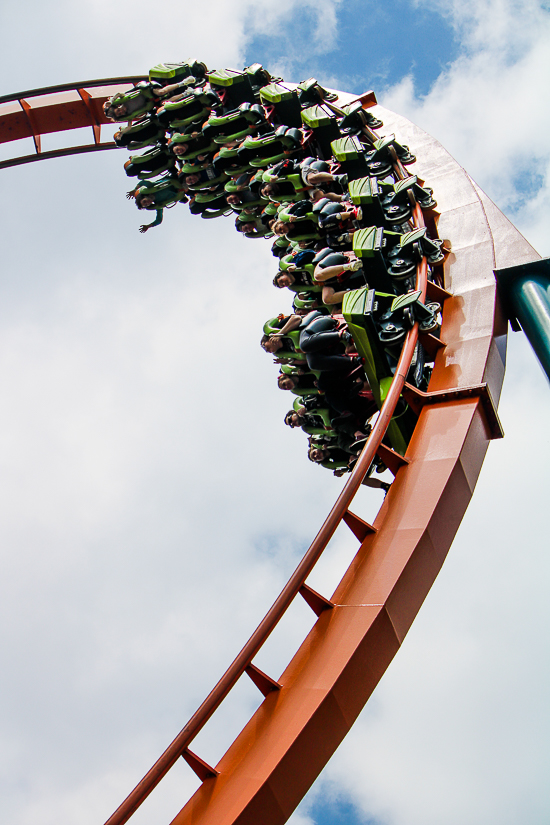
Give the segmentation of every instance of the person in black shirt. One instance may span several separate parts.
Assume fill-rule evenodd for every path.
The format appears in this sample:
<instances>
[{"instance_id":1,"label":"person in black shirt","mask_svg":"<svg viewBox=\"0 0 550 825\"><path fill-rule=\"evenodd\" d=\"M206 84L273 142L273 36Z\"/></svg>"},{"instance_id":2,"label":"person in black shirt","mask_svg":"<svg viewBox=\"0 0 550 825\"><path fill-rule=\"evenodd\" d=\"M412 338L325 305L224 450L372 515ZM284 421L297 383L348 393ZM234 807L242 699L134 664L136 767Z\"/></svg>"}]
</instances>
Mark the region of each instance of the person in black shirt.
<instances>
[{"instance_id":1,"label":"person in black shirt","mask_svg":"<svg viewBox=\"0 0 550 825\"><path fill-rule=\"evenodd\" d=\"M291 374L280 373L278 377L278 385L280 389L287 390L306 390L318 392L315 376L311 373L305 373L301 371L297 371Z\"/></svg>"},{"instance_id":2,"label":"person in black shirt","mask_svg":"<svg viewBox=\"0 0 550 825\"><path fill-rule=\"evenodd\" d=\"M315 285L312 276L305 270L298 270L296 266L291 265L284 271L279 271L272 281L275 287L282 288L289 287L293 285L300 286L310 286Z\"/></svg>"}]
</instances>

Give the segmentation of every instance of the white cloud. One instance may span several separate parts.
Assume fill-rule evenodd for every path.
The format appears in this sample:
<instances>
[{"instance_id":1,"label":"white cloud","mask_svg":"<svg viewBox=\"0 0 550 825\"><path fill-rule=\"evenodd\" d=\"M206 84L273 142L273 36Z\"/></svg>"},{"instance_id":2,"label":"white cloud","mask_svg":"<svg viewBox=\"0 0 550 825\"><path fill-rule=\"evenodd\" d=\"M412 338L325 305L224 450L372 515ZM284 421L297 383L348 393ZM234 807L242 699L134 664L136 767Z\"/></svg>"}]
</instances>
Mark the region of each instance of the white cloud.
<instances>
[{"instance_id":1,"label":"white cloud","mask_svg":"<svg viewBox=\"0 0 550 825\"><path fill-rule=\"evenodd\" d=\"M512 216L515 223L542 253L550 251L546 234L532 224L533 215L538 213L529 200L536 196L538 205L547 202L549 189L547 135L550 128L550 113L544 103L544 78L550 76L550 13L534 0L488 0L480 3L440 4L439 8L451 17L462 46L460 57L440 75L426 96L417 97L412 77L407 77L379 97L384 105L408 117L440 140L498 205Z\"/></svg>"},{"instance_id":2,"label":"white cloud","mask_svg":"<svg viewBox=\"0 0 550 825\"><path fill-rule=\"evenodd\" d=\"M4 272L0 308L0 516L2 521L0 603L2 820L12 825L94 823L109 815L195 710L272 601L337 494L337 483L306 461L301 437L280 426L289 401L274 388L275 372L257 345L262 320L286 305L270 287L273 263L265 247L236 237L230 225L192 219L178 206L159 229L138 235L139 214L124 199L126 184L117 152L3 171ZM451 554L409 637L360 720L334 759L315 793L347 794L368 814L398 825L475 825L489 821L542 823L546 672L541 664L546 607L547 385L520 336L515 336L501 413L508 438L491 446L475 498ZM544 253L548 225L547 108L540 104L540 81L546 70L547 17L536 5L484 4L451 6L464 52L425 99L417 99L410 80L389 92L383 101L439 137L500 204L512 208L522 191L514 177L540 164L544 184L518 215L532 242ZM13 34L5 43L4 91L109 73L140 71L156 61L194 54L216 65L240 65L248 37L270 32L299 5L291 0L263 9L249 3L178 4L154 15L148 3L6 7L3 20ZM258 700L253 688L243 682L226 714L206 728L196 750L214 762ZM167 821L197 783L182 764L135 822ZM299 607L262 659L261 666L277 676L309 624ZM326 593L350 554L343 541L311 583ZM307 805L292 818L295 825L310 824ZM337 16L337 1L319 7L320 14ZM380 494L373 492L364 507L375 509ZM282 42L281 64L293 56Z\"/></svg>"},{"instance_id":3,"label":"white cloud","mask_svg":"<svg viewBox=\"0 0 550 825\"><path fill-rule=\"evenodd\" d=\"M305 459L305 441L281 425L291 400L275 389L276 370L259 347L262 321L288 304L271 287L272 260L268 249L237 236L229 221L213 224L189 216L183 207L168 213L162 228L143 237L136 231L141 218L123 194L127 186L115 153L9 170L4 178L11 204L2 214L7 238L0 329L0 467L3 578L0 587L1 653L4 669L1 713L4 817L15 825L35 820L73 823L76 808L87 811L80 822L107 817L178 731L231 660L286 580L336 494L320 470ZM196 748L215 763L260 698L252 685L238 688L236 704L202 734ZM277 676L311 623L307 611L277 637L264 667ZM151 810L175 810L195 778L183 767L184 785L172 778ZM312 500L305 509L301 497L276 503L290 476L297 487L311 490ZM63 194L54 211L27 199L28 188Z\"/></svg>"},{"instance_id":4,"label":"white cloud","mask_svg":"<svg viewBox=\"0 0 550 825\"><path fill-rule=\"evenodd\" d=\"M281 39L282 63L293 57L293 41L288 42L282 28L293 16L306 14L312 22L309 47L314 51L330 49L336 36L337 10L341 0L306 1L284 0L275 4L259 4L249 0L235 0L231 3L213 0L206 5L189 0L167 3L157 10L146 0L124 0L114 4L105 0L85 0L77 5L66 0L47 8L31 0L24 0L18 7L6 6L0 14L3 29L11 34L5 45L2 83L3 93L78 80L147 72L150 66L163 61L198 57L212 68L230 66L241 68L246 44L257 34Z\"/></svg>"}]
</instances>

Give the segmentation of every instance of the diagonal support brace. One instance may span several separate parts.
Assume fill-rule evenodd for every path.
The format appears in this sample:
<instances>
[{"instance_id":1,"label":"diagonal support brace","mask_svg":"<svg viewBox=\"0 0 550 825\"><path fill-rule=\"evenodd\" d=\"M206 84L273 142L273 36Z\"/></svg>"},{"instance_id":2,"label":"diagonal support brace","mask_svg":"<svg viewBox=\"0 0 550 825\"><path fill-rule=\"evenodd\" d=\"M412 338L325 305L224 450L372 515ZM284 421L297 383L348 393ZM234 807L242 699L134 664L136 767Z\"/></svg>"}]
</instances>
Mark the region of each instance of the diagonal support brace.
<instances>
[{"instance_id":1,"label":"diagonal support brace","mask_svg":"<svg viewBox=\"0 0 550 825\"><path fill-rule=\"evenodd\" d=\"M31 106L27 101L22 98L18 101L24 113L31 130L33 141L35 146L36 154L41 154L41 136L36 128Z\"/></svg>"},{"instance_id":2,"label":"diagonal support brace","mask_svg":"<svg viewBox=\"0 0 550 825\"><path fill-rule=\"evenodd\" d=\"M304 584L300 587L299 592L309 606L315 613L318 617L325 611L331 609L335 606L334 603L327 599L311 588L306 584Z\"/></svg>"},{"instance_id":3,"label":"diagonal support brace","mask_svg":"<svg viewBox=\"0 0 550 825\"><path fill-rule=\"evenodd\" d=\"M371 533L376 532L376 528L366 522L348 510L343 516L343 520L355 535L361 542Z\"/></svg>"},{"instance_id":4,"label":"diagonal support brace","mask_svg":"<svg viewBox=\"0 0 550 825\"><path fill-rule=\"evenodd\" d=\"M395 476L400 468L409 464L409 460L385 445L381 443L376 453L391 473Z\"/></svg>"},{"instance_id":5,"label":"diagonal support brace","mask_svg":"<svg viewBox=\"0 0 550 825\"><path fill-rule=\"evenodd\" d=\"M424 332L419 332L419 342L431 358L435 358L438 350L445 347L446 343L436 336L432 334Z\"/></svg>"},{"instance_id":6,"label":"diagonal support brace","mask_svg":"<svg viewBox=\"0 0 550 825\"><path fill-rule=\"evenodd\" d=\"M201 781L205 782L206 779L218 776L220 773L213 768L188 749L187 749L182 752L182 757L197 775Z\"/></svg>"},{"instance_id":7,"label":"diagonal support brace","mask_svg":"<svg viewBox=\"0 0 550 825\"><path fill-rule=\"evenodd\" d=\"M437 302L442 305L446 299L453 297L451 293L441 287L433 281L428 281L426 293L428 300Z\"/></svg>"},{"instance_id":8,"label":"diagonal support brace","mask_svg":"<svg viewBox=\"0 0 550 825\"><path fill-rule=\"evenodd\" d=\"M254 665L251 662L245 669L245 671L252 681L266 698L271 692L281 690L282 685L274 680Z\"/></svg>"},{"instance_id":9,"label":"diagonal support brace","mask_svg":"<svg viewBox=\"0 0 550 825\"><path fill-rule=\"evenodd\" d=\"M94 138L94 143L98 146L101 142L101 125L94 110L92 95L84 89L78 87L77 91L90 115L92 122L92 127Z\"/></svg>"}]
</instances>

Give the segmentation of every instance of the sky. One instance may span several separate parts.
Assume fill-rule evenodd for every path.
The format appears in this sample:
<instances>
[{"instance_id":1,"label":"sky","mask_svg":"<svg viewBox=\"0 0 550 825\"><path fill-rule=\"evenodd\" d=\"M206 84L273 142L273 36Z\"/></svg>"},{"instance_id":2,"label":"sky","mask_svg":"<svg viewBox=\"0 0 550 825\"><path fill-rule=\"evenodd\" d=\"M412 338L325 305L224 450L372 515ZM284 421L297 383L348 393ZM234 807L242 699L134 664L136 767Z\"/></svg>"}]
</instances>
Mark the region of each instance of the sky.
<instances>
[{"instance_id":1,"label":"sky","mask_svg":"<svg viewBox=\"0 0 550 825\"><path fill-rule=\"evenodd\" d=\"M186 722L262 618L318 529L342 482L306 460L304 439L281 423L289 401L275 386L276 371L258 345L263 320L288 307L271 285L273 262L267 245L238 238L229 221L204 222L177 207L158 229L139 235L140 215L126 198L123 151L62 159L3 170L1 207L3 265L0 286L0 717L0 821L16 825L97 825L108 817ZM491 444L473 499L447 560L401 649L349 735L290 821L295 825L507 825L547 823L549 714L547 481L550 456L548 383L522 334L511 333L500 415L507 437ZM408 117L443 143L543 256L550 256L549 111L547 98L550 22L547 4L534 0L386 1L284 0L269 6L245 0L201 5L167 2L156 12L143 0L60 2L52 6L24 0L2 6L3 54L0 95L61 82L146 72L154 63L196 56L213 68L261 63L293 82L314 75L324 84L358 94L373 87L382 104ZM255 687L243 680L193 746L214 765L260 701ZM256 662L277 678L314 621L304 604L295 604ZM198 784L184 762L175 767L132 822L169 822ZM355 543L339 539L314 574L310 584L329 595L352 557ZM364 490L357 510L368 521L381 505L381 491Z\"/></svg>"}]
</instances>

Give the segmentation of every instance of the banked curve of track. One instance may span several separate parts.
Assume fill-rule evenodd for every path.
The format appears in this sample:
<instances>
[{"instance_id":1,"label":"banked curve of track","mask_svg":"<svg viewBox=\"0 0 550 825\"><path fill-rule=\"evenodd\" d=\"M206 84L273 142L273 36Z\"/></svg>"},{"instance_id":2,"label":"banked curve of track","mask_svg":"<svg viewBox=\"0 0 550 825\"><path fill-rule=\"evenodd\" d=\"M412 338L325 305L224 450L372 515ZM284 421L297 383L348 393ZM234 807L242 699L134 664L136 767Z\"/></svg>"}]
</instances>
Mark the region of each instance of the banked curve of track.
<instances>
[{"instance_id":1,"label":"banked curve of track","mask_svg":"<svg viewBox=\"0 0 550 825\"><path fill-rule=\"evenodd\" d=\"M446 267L445 284L452 294L445 300L441 336L444 346L438 351L428 393L413 393L404 386L419 332L416 325L407 334L391 388L359 460L311 546L271 609L214 689L149 772L108 821L108 825L123 825L181 755L202 779L202 785L172 822L219 825L285 822L347 732L395 654L439 570L471 496L488 442L500 432L492 400L498 401L504 372L502 349L496 342L506 334L506 324L497 306L494 280L487 277L495 266L511 265L537 256L518 233L510 245L511 226L439 144L408 121L384 109L383 120L413 147L418 158L415 173L433 184L439 204L439 236L453 238L453 254ZM131 84L135 77L71 84L0 98L0 104L16 102L23 111L16 119L0 110L0 143L33 136L37 156L46 157L40 150L40 133L55 131L62 113L62 130L92 126L96 148L101 148L96 129L103 123L101 103L123 84ZM397 456L391 469L396 478L372 528L348 510L377 451L403 390L412 406L416 403L420 416L404 462ZM264 701L216 767L209 766L189 750L189 745L245 671L265 694ZM297 594L302 594L320 618L278 681L271 679L252 665L256 654ZM307 578L341 521L345 521L361 542L357 555L330 600L307 588ZM69 92L76 90L82 103L75 117L75 100L43 105L43 121L20 104L22 100ZM417 269L417 288L427 294L426 260ZM423 226L422 210L414 208L414 226ZM93 106L78 90L95 89ZM75 147L58 154L92 150ZM28 162L27 157L0 165ZM397 176L405 174L396 160ZM341 102L357 98L341 94ZM508 245L499 242L507 234Z\"/></svg>"}]
</instances>

